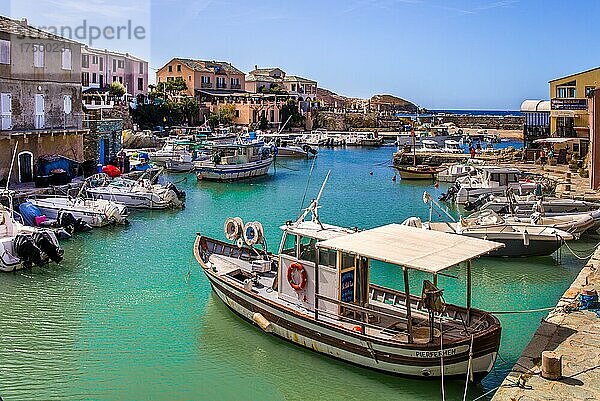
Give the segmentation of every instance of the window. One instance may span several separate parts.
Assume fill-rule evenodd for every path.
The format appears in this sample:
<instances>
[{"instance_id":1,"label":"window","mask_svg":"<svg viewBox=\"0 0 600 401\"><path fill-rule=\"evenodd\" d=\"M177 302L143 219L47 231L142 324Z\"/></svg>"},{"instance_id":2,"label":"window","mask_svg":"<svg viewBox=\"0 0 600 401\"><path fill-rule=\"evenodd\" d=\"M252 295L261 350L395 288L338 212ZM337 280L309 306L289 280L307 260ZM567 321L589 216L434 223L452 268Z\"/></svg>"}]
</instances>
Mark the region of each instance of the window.
<instances>
[{"instance_id":1,"label":"window","mask_svg":"<svg viewBox=\"0 0 600 401\"><path fill-rule=\"evenodd\" d=\"M0 40L0 64L10 64L10 41L6 40Z\"/></svg>"},{"instance_id":2,"label":"window","mask_svg":"<svg viewBox=\"0 0 600 401\"><path fill-rule=\"evenodd\" d=\"M235 112L235 117L238 118L240 117L240 111L236 109Z\"/></svg>"},{"instance_id":3,"label":"window","mask_svg":"<svg viewBox=\"0 0 600 401\"><path fill-rule=\"evenodd\" d=\"M92 73L92 80L91 82L93 83L97 83L97 75L96 73Z\"/></svg>"},{"instance_id":4,"label":"window","mask_svg":"<svg viewBox=\"0 0 600 401\"><path fill-rule=\"evenodd\" d=\"M33 47L33 51L34 67L38 67L39 68L44 67L44 45L42 44L35 44L31 47Z\"/></svg>"},{"instance_id":5,"label":"window","mask_svg":"<svg viewBox=\"0 0 600 401\"><path fill-rule=\"evenodd\" d=\"M123 77L119 76L119 83L121 83L122 85L123 81Z\"/></svg>"},{"instance_id":6,"label":"window","mask_svg":"<svg viewBox=\"0 0 600 401\"><path fill-rule=\"evenodd\" d=\"M556 96L559 98L576 98L576 81L571 81L556 87L557 88L557 92Z\"/></svg>"},{"instance_id":7,"label":"window","mask_svg":"<svg viewBox=\"0 0 600 401\"><path fill-rule=\"evenodd\" d=\"M226 84L225 79L224 77L217 77L217 88L226 88Z\"/></svg>"},{"instance_id":8,"label":"window","mask_svg":"<svg viewBox=\"0 0 600 401\"><path fill-rule=\"evenodd\" d=\"M317 240L313 238L305 237L301 237L300 248L300 252L299 259L306 260L312 262L316 262L316 244Z\"/></svg>"},{"instance_id":9,"label":"window","mask_svg":"<svg viewBox=\"0 0 600 401\"><path fill-rule=\"evenodd\" d=\"M588 97L590 94L595 88L595 86L586 86L585 89L585 97Z\"/></svg>"},{"instance_id":10,"label":"window","mask_svg":"<svg viewBox=\"0 0 600 401\"><path fill-rule=\"evenodd\" d=\"M61 57L62 65L62 69L65 70L71 70L72 68L72 58L71 49L67 48L63 48L62 51Z\"/></svg>"},{"instance_id":11,"label":"window","mask_svg":"<svg viewBox=\"0 0 600 401\"><path fill-rule=\"evenodd\" d=\"M114 59L112 61L112 70L113 72L116 71L117 67L116 66L117 61L118 60Z\"/></svg>"},{"instance_id":12,"label":"window","mask_svg":"<svg viewBox=\"0 0 600 401\"><path fill-rule=\"evenodd\" d=\"M336 251L327 250L323 249L319 249L319 265L334 267L336 266L336 261L337 255Z\"/></svg>"},{"instance_id":13,"label":"window","mask_svg":"<svg viewBox=\"0 0 600 401\"><path fill-rule=\"evenodd\" d=\"M143 91L144 87L144 79L142 78L138 78L138 89L139 91Z\"/></svg>"},{"instance_id":14,"label":"window","mask_svg":"<svg viewBox=\"0 0 600 401\"><path fill-rule=\"evenodd\" d=\"M168 72L172 72L172 67L170 64L168 67Z\"/></svg>"},{"instance_id":15,"label":"window","mask_svg":"<svg viewBox=\"0 0 600 401\"><path fill-rule=\"evenodd\" d=\"M296 235L295 235L287 233L285 235L284 241L283 248L281 253L291 256L295 257L296 255L296 245L297 239Z\"/></svg>"},{"instance_id":16,"label":"window","mask_svg":"<svg viewBox=\"0 0 600 401\"><path fill-rule=\"evenodd\" d=\"M70 114L72 110L72 99L70 95L65 95L63 99L64 103L64 113L66 114Z\"/></svg>"},{"instance_id":17,"label":"window","mask_svg":"<svg viewBox=\"0 0 600 401\"><path fill-rule=\"evenodd\" d=\"M89 68L89 55L84 54L83 56L82 54L82 68Z\"/></svg>"},{"instance_id":18,"label":"window","mask_svg":"<svg viewBox=\"0 0 600 401\"><path fill-rule=\"evenodd\" d=\"M270 109L270 122L274 122L275 120L275 116L273 108L271 111Z\"/></svg>"},{"instance_id":19,"label":"window","mask_svg":"<svg viewBox=\"0 0 600 401\"><path fill-rule=\"evenodd\" d=\"M174 77L167 77L167 82L173 81L174 79Z\"/></svg>"},{"instance_id":20,"label":"window","mask_svg":"<svg viewBox=\"0 0 600 401\"><path fill-rule=\"evenodd\" d=\"M0 93L0 119L1 117L0 129L5 130L10 130L12 127L12 98L10 93Z\"/></svg>"},{"instance_id":21,"label":"window","mask_svg":"<svg viewBox=\"0 0 600 401\"><path fill-rule=\"evenodd\" d=\"M44 128L45 122L45 114L44 95L40 94L35 94L35 104L34 127L35 129L39 129Z\"/></svg>"},{"instance_id":22,"label":"window","mask_svg":"<svg viewBox=\"0 0 600 401\"><path fill-rule=\"evenodd\" d=\"M205 84L210 84L211 80L210 82L210 77L208 76L202 76L201 78L201 82Z\"/></svg>"},{"instance_id":23,"label":"window","mask_svg":"<svg viewBox=\"0 0 600 401\"><path fill-rule=\"evenodd\" d=\"M240 87L240 79L238 78L231 78L230 82L231 84L231 88L234 89L239 89Z\"/></svg>"},{"instance_id":24,"label":"window","mask_svg":"<svg viewBox=\"0 0 600 401\"><path fill-rule=\"evenodd\" d=\"M123 69L124 67L124 61L122 60L118 60L118 67L119 69Z\"/></svg>"},{"instance_id":25,"label":"window","mask_svg":"<svg viewBox=\"0 0 600 401\"><path fill-rule=\"evenodd\" d=\"M98 56L92 56L92 64L96 65L97 63L98 65Z\"/></svg>"},{"instance_id":26,"label":"window","mask_svg":"<svg viewBox=\"0 0 600 401\"><path fill-rule=\"evenodd\" d=\"M180 72L181 72L181 66L179 63L177 66L177 71Z\"/></svg>"},{"instance_id":27,"label":"window","mask_svg":"<svg viewBox=\"0 0 600 401\"><path fill-rule=\"evenodd\" d=\"M143 62L139 62L139 73L142 74L144 73L144 64Z\"/></svg>"},{"instance_id":28,"label":"window","mask_svg":"<svg viewBox=\"0 0 600 401\"><path fill-rule=\"evenodd\" d=\"M117 81L117 76L113 76L113 77L112 81L115 82Z\"/></svg>"},{"instance_id":29,"label":"window","mask_svg":"<svg viewBox=\"0 0 600 401\"><path fill-rule=\"evenodd\" d=\"M188 76L188 81L191 81L191 75Z\"/></svg>"},{"instance_id":30,"label":"window","mask_svg":"<svg viewBox=\"0 0 600 401\"><path fill-rule=\"evenodd\" d=\"M89 86L89 72L82 72L82 86Z\"/></svg>"},{"instance_id":31,"label":"window","mask_svg":"<svg viewBox=\"0 0 600 401\"><path fill-rule=\"evenodd\" d=\"M102 57L100 58L99 59L99 70L102 71L103 71L104 63L104 58Z\"/></svg>"},{"instance_id":32,"label":"window","mask_svg":"<svg viewBox=\"0 0 600 401\"><path fill-rule=\"evenodd\" d=\"M295 92L296 90L296 84L291 84L291 91Z\"/></svg>"}]
</instances>

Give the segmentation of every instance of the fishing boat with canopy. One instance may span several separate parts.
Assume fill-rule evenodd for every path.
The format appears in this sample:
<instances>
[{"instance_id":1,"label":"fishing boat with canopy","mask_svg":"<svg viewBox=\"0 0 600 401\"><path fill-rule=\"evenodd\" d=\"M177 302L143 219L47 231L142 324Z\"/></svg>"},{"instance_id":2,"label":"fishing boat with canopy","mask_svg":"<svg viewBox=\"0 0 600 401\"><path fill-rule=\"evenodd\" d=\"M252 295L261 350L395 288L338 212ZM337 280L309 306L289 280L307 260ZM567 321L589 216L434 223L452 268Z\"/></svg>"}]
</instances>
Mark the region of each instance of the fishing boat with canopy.
<instances>
[{"instance_id":1,"label":"fishing boat with canopy","mask_svg":"<svg viewBox=\"0 0 600 401\"><path fill-rule=\"evenodd\" d=\"M474 308L471 301L472 273L471 261L503 246L494 242L393 224L362 231L321 223L318 214L318 201L324 187L319 195L296 221L289 221L281 227L283 234L278 254L272 254L267 249L262 226L257 222L243 223L240 218L227 219L224 231L229 242L197 234L193 252L217 296L234 312L244 319L257 325L265 332L326 355L366 368L391 374L415 377L468 377L474 381L480 380L492 369L499 348L501 329L499 320L491 314ZM438 276L456 265L462 265L466 276L465 307L445 303L442 289L438 288ZM370 282L372 263L379 262L395 265L404 282L404 289L387 288ZM411 275L427 276L417 295L411 290Z\"/></svg>"}]
</instances>

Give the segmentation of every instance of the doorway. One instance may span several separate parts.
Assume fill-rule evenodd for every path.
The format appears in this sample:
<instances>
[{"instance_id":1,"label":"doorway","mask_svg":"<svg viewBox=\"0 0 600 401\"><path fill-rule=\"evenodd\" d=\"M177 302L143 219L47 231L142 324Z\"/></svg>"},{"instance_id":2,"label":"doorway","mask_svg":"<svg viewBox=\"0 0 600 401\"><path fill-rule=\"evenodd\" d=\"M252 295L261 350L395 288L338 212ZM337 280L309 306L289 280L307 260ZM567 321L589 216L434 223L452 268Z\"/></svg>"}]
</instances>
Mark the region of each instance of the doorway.
<instances>
[{"instance_id":1,"label":"doorway","mask_svg":"<svg viewBox=\"0 0 600 401\"><path fill-rule=\"evenodd\" d=\"M24 151L18 154L18 160L19 182L23 183L28 182L33 182L33 154L28 151Z\"/></svg>"}]
</instances>

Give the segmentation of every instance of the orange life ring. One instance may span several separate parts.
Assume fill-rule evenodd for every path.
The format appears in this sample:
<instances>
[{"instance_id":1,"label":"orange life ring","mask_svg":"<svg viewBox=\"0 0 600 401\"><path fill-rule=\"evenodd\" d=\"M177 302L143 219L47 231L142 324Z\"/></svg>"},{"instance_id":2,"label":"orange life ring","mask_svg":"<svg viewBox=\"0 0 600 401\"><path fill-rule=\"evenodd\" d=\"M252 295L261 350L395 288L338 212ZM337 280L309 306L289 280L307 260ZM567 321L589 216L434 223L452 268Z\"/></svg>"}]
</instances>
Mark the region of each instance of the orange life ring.
<instances>
[{"instance_id":1,"label":"orange life ring","mask_svg":"<svg viewBox=\"0 0 600 401\"><path fill-rule=\"evenodd\" d=\"M297 262L293 262L295 263L290 264L287 270L287 278L288 282L293 289L297 291L303 290L307 283L307 275L306 271L302 265ZM294 283L294 271L297 270L300 274L301 278L299 283Z\"/></svg>"}]
</instances>

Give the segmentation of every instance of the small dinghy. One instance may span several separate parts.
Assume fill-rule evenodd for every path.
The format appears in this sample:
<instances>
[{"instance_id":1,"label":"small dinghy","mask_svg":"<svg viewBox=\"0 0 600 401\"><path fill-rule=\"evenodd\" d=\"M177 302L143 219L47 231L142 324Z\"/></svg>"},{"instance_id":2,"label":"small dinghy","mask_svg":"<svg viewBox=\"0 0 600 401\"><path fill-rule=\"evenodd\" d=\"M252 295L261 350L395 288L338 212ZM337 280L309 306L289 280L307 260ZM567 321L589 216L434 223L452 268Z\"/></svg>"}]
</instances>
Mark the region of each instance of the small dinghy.
<instances>
[{"instance_id":1,"label":"small dinghy","mask_svg":"<svg viewBox=\"0 0 600 401\"><path fill-rule=\"evenodd\" d=\"M227 219L225 226L225 234L229 242L197 234L194 246L194 254L216 295L237 315L261 328L264 332L317 352L372 370L417 378L440 377L479 381L492 369L499 349L501 328L499 320L492 314L473 308L471 304L471 260L504 246L498 243L408 227L396 224L360 231L325 224L320 221L318 214L319 195L299 218L282 226L283 235L278 254L268 253L260 222L243 223L240 218ZM444 290L437 287L438 274L460 264L466 268L466 307L446 304L442 296ZM404 276L404 290L393 289L370 283L369 278L377 272L370 265L381 261L400 267L399 274ZM415 293L411 294L409 272L429 277Z\"/></svg>"},{"instance_id":2,"label":"small dinghy","mask_svg":"<svg viewBox=\"0 0 600 401\"><path fill-rule=\"evenodd\" d=\"M154 209L160 209L179 208L184 206L185 196L185 192L179 190L171 183L164 185L155 183L160 173L155 174L152 179L146 177L146 173L143 174L136 180L120 177L110 180L106 174L101 173L93 176L88 179L89 182L85 189L88 196L96 200L107 200L123 204L131 208Z\"/></svg>"}]
</instances>

